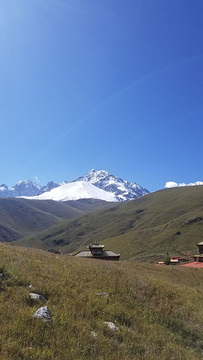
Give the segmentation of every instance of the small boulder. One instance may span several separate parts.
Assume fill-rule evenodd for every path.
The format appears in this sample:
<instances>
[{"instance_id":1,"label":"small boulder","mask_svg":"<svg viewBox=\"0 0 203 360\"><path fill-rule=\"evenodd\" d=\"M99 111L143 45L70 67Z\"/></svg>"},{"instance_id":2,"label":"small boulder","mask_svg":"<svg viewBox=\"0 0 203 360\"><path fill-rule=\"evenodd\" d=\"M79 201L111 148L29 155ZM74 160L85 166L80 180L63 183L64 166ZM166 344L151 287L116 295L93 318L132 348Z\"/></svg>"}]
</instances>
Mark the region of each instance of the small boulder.
<instances>
[{"instance_id":1,"label":"small boulder","mask_svg":"<svg viewBox=\"0 0 203 360\"><path fill-rule=\"evenodd\" d=\"M95 338L98 338L98 334L94 331L91 331L91 335Z\"/></svg>"},{"instance_id":2,"label":"small boulder","mask_svg":"<svg viewBox=\"0 0 203 360\"><path fill-rule=\"evenodd\" d=\"M35 293L30 293L29 295L32 300L36 300L40 301L44 303L46 302L46 300L42 295Z\"/></svg>"},{"instance_id":3,"label":"small boulder","mask_svg":"<svg viewBox=\"0 0 203 360\"><path fill-rule=\"evenodd\" d=\"M42 307L37 310L33 315L34 318L37 318L43 320L45 322L50 322L51 320L51 315L49 310L47 306L43 307Z\"/></svg>"},{"instance_id":4,"label":"small boulder","mask_svg":"<svg viewBox=\"0 0 203 360\"><path fill-rule=\"evenodd\" d=\"M118 328L113 322L105 321L105 323L108 327L110 330L114 331L118 331Z\"/></svg>"}]
</instances>

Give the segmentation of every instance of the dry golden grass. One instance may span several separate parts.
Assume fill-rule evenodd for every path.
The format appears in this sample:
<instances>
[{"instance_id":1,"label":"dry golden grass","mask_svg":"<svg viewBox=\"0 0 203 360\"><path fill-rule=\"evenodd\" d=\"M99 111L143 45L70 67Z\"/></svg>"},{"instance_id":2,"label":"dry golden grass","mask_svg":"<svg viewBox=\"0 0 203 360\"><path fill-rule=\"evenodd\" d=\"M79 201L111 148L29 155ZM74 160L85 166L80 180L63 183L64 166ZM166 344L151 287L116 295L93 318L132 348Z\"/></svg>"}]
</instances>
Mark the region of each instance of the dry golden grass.
<instances>
[{"instance_id":1,"label":"dry golden grass","mask_svg":"<svg viewBox=\"0 0 203 360\"><path fill-rule=\"evenodd\" d=\"M201 360L203 355L203 311L202 306L203 284L203 274L201 270L176 267L158 267L152 265L123 262L118 263L80 259L48 253L38 250L22 248L6 245L0 245L0 266L2 275L0 279L0 359L5 360L31 359L38 360L82 360L86 359L109 360L159 360L178 359L190 360ZM33 313L44 304L30 300L29 292L36 292L42 294L47 300L46 304L51 312L52 320L49 324L32 317ZM110 321L118 325L118 331L113 331L108 328L104 321ZM102 292L107 292L109 296L97 296ZM31 283L33 288L28 288Z\"/></svg>"}]
</instances>

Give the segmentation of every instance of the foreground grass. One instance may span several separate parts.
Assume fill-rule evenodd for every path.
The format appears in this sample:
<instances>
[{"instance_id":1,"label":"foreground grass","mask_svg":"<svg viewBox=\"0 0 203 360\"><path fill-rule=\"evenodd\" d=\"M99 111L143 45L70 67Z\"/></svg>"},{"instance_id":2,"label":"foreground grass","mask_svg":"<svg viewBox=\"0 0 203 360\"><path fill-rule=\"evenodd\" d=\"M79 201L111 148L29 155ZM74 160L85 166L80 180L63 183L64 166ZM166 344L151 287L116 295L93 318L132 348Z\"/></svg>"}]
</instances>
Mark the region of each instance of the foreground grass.
<instances>
[{"instance_id":1,"label":"foreground grass","mask_svg":"<svg viewBox=\"0 0 203 360\"><path fill-rule=\"evenodd\" d=\"M67 256L60 256L33 249L19 248L7 245L0 245L0 252L0 315L0 359L69 360L78 359L117 360L144 359L149 360L166 359L203 359L203 311L202 306L203 284L203 272L198 269L189 269L178 267L157 267L153 265L129 263L115 263L72 258ZM42 294L47 300L46 304L49 308L52 316L52 320L49 324L33 318L32 315L42 304L30 300L29 295L30 291ZM110 321L117 325L119 331L113 331L108 328L104 321ZM106 292L110 296L97 296L102 292Z\"/></svg>"}]
</instances>

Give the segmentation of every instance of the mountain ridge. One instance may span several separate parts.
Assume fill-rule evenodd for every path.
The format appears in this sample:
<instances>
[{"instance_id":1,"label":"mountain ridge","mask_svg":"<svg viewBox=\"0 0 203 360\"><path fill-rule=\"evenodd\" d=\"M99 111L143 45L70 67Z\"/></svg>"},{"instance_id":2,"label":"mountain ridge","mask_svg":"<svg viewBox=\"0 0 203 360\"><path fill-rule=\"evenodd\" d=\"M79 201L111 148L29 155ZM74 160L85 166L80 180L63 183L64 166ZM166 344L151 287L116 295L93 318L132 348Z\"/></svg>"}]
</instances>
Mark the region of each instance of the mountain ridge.
<instances>
[{"instance_id":1,"label":"mountain ridge","mask_svg":"<svg viewBox=\"0 0 203 360\"><path fill-rule=\"evenodd\" d=\"M0 185L0 198L6 198L24 196L36 196L41 194L44 192L49 191L54 188L59 186L59 184L57 184L52 181L48 182L47 185L45 185L41 186L41 185L31 180L26 179L25 181L20 180L14 185L9 189L7 185L5 184Z\"/></svg>"},{"instance_id":2,"label":"mountain ridge","mask_svg":"<svg viewBox=\"0 0 203 360\"><path fill-rule=\"evenodd\" d=\"M48 182L47 185L43 186L35 182L30 180L20 181L15 184L10 190L7 185L3 184L0 187L0 198L19 197L23 197L30 198L38 197L37 199L45 198L48 199L52 199L52 193L54 189L57 194L57 201L65 201L62 199L60 199L59 192L62 191L62 196L64 199L64 188L65 184L70 184L74 187L76 182L84 182L84 188L86 183L92 186L92 192L87 190L86 194L84 198L98 198L99 196L94 188L95 187L101 190L100 193L101 197L99 197L102 200L104 200L106 195L107 201L122 201L131 200L150 193L148 190L139 185L134 182L129 182L115 176L104 170L97 171L92 168L87 174L69 182L65 181L59 184L52 181ZM104 192L102 196L102 191L109 193L108 197ZM79 197L75 197L75 200L83 198ZM73 200L67 197L66 200ZM114 195L114 199L110 194L110 193ZM46 193L50 193L43 196L42 195ZM61 188L57 190L55 190L56 188ZM89 194L87 197L87 193Z\"/></svg>"}]
</instances>

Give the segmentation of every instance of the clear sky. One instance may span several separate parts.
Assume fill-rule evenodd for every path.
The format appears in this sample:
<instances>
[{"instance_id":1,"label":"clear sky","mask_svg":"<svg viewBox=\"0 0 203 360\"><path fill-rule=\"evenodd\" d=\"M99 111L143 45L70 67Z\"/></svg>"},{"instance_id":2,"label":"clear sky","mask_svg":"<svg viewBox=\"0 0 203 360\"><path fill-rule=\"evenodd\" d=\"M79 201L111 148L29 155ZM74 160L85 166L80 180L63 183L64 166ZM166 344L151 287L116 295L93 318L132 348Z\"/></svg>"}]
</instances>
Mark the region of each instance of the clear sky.
<instances>
[{"instance_id":1,"label":"clear sky","mask_svg":"<svg viewBox=\"0 0 203 360\"><path fill-rule=\"evenodd\" d=\"M37 178L42 186L51 180L58 182L65 180L69 181L87 173L92 168L99 170L103 169L125 180L134 181L152 191L164 188L166 182L188 183L203 180L202 164L203 142L203 0L28 0L0 0L0 121L1 125L0 162L0 184L4 183L11 186L20 180Z\"/></svg>"}]
</instances>

